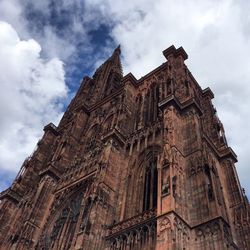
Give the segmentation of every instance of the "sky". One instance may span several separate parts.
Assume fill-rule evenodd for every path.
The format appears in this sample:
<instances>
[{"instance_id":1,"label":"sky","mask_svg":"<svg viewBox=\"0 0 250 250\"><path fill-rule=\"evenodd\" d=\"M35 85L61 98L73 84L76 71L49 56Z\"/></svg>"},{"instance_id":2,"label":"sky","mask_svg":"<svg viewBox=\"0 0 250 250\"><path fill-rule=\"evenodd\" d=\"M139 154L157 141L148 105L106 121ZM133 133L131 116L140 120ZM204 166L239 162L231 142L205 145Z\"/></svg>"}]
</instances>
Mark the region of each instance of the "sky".
<instances>
[{"instance_id":1,"label":"sky","mask_svg":"<svg viewBox=\"0 0 250 250\"><path fill-rule=\"evenodd\" d=\"M226 0L205 0L201 1L193 0L136 0L118 0L114 1L108 0L0 0L0 155L0 191L6 189L12 182L25 159L34 151L37 142L42 136L44 126L50 122L57 124L66 108L79 86L81 79L86 75L91 76L96 68L109 56L117 45L121 44L123 69L125 74L131 72L138 78L144 75L166 61L161 52L173 44L177 47L183 46L189 56L186 64L202 88L210 87L216 96L213 102L225 129L228 143L234 150L238 156L238 162L236 166L242 186L246 189L246 193L250 198L250 169L249 165L250 135L250 28L250 1L240 0L236 1Z\"/></svg>"}]
</instances>

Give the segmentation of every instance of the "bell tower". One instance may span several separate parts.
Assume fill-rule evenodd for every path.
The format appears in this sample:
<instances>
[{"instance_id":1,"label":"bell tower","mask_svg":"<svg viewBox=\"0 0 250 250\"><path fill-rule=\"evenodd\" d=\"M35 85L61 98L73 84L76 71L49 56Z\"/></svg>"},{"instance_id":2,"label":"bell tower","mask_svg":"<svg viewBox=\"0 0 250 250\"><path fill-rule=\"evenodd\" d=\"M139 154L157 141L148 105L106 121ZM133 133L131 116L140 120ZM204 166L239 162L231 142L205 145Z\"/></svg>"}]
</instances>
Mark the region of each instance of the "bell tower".
<instances>
[{"instance_id":1,"label":"bell tower","mask_svg":"<svg viewBox=\"0 0 250 250\"><path fill-rule=\"evenodd\" d=\"M248 201L240 185L235 166L237 158L234 152L227 144L223 126L212 103L214 96L210 88L202 89L184 63L189 57L182 47L176 49L173 45L162 52L167 61L138 80L130 73L123 76L120 56L121 50L119 45L113 53L96 71L92 77L84 77L78 91L65 112L58 126L51 123L44 127L44 135L38 143L36 151L25 160L18 175L10 187L0 194L0 249L8 250L28 250L32 249L59 250L126 250L172 250L176 249L195 250L225 249L244 250L250 249L250 211Z\"/></svg>"}]
</instances>

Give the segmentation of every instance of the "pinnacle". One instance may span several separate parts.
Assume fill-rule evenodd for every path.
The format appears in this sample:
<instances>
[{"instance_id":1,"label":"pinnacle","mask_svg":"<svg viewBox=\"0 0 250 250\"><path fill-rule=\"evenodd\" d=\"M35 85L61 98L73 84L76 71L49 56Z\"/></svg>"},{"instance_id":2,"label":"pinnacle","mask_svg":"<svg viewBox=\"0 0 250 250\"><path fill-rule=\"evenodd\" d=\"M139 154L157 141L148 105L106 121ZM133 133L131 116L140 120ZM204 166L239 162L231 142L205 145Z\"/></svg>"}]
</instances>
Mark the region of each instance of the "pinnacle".
<instances>
[{"instance_id":1,"label":"pinnacle","mask_svg":"<svg viewBox=\"0 0 250 250\"><path fill-rule=\"evenodd\" d=\"M117 53L118 54L120 55L121 53L121 48L120 43L116 48L113 53L113 55Z\"/></svg>"},{"instance_id":2,"label":"pinnacle","mask_svg":"<svg viewBox=\"0 0 250 250\"><path fill-rule=\"evenodd\" d=\"M116 71L122 75L123 75L123 73L121 61L120 59L121 49L120 45L118 45L116 49L114 51L111 57L110 58L113 63L113 68L117 70Z\"/></svg>"},{"instance_id":3,"label":"pinnacle","mask_svg":"<svg viewBox=\"0 0 250 250\"><path fill-rule=\"evenodd\" d=\"M120 59L121 49L119 44L114 50L111 56L100 66L99 67L94 74L94 77L97 73L97 72L101 73L106 71L104 69L108 68L113 70L113 72L115 72L123 76L123 71L121 61Z\"/></svg>"}]
</instances>

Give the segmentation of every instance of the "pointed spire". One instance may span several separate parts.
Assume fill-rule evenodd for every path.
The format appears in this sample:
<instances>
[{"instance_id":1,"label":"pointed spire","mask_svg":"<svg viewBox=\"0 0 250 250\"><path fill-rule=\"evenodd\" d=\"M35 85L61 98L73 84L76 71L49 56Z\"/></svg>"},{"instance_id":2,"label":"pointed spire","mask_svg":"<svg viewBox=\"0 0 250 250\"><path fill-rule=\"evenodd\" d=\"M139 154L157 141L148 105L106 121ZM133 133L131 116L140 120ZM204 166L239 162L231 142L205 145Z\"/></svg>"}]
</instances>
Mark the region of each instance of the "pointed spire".
<instances>
[{"instance_id":1,"label":"pointed spire","mask_svg":"<svg viewBox=\"0 0 250 250\"><path fill-rule=\"evenodd\" d=\"M120 43L114 51L113 50L113 55L116 54L120 55L121 53Z\"/></svg>"},{"instance_id":2,"label":"pointed spire","mask_svg":"<svg viewBox=\"0 0 250 250\"><path fill-rule=\"evenodd\" d=\"M111 56L98 68L93 76L93 79L95 83L96 89L98 89L98 95L102 98L108 95L117 89L118 89L121 84L121 80L123 77L123 72L120 57L121 50L119 45L113 52Z\"/></svg>"},{"instance_id":3,"label":"pointed spire","mask_svg":"<svg viewBox=\"0 0 250 250\"><path fill-rule=\"evenodd\" d=\"M112 62L112 66L111 66L114 72L115 72L121 75L122 77L123 75L123 71L121 61L120 59L121 49L119 44L118 46L113 52L112 56L109 58Z\"/></svg>"},{"instance_id":4,"label":"pointed spire","mask_svg":"<svg viewBox=\"0 0 250 250\"><path fill-rule=\"evenodd\" d=\"M123 71L121 62L120 58L121 50L120 45L118 45L117 48L115 48L112 54L103 64L99 66L95 72L94 76L98 73L106 71L104 69L108 68L113 70L112 71L117 73L121 75L122 78L123 74Z\"/></svg>"}]
</instances>

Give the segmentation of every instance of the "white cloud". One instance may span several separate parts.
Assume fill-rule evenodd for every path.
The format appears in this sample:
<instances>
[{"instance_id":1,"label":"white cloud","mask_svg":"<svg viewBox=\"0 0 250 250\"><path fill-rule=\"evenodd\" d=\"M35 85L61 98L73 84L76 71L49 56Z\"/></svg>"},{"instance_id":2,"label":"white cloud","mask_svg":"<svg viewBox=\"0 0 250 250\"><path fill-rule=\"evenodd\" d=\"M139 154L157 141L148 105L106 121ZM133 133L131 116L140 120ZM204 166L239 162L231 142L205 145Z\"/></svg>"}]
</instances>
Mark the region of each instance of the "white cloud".
<instances>
[{"instance_id":1,"label":"white cloud","mask_svg":"<svg viewBox=\"0 0 250 250\"><path fill-rule=\"evenodd\" d=\"M31 154L38 140L43 133L42 129L44 125L50 121L57 123L61 115L60 105L56 104L59 99L65 97L67 93L67 88L64 81L64 71L62 61L56 58L46 61L41 58L41 46L34 40L21 40L12 26L5 22L0 22L0 81L1 85L0 100L0 117L2 117L0 125L0 169L6 171L17 171L25 157Z\"/></svg>"},{"instance_id":2,"label":"white cloud","mask_svg":"<svg viewBox=\"0 0 250 250\"><path fill-rule=\"evenodd\" d=\"M24 27L26 23L24 19L22 17L22 10L21 5L20 5L18 0L1 0L0 3L0 12L1 20L4 20L15 25L15 27L18 27L18 32L22 31L23 34L24 32Z\"/></svg>"}]
</instances>

